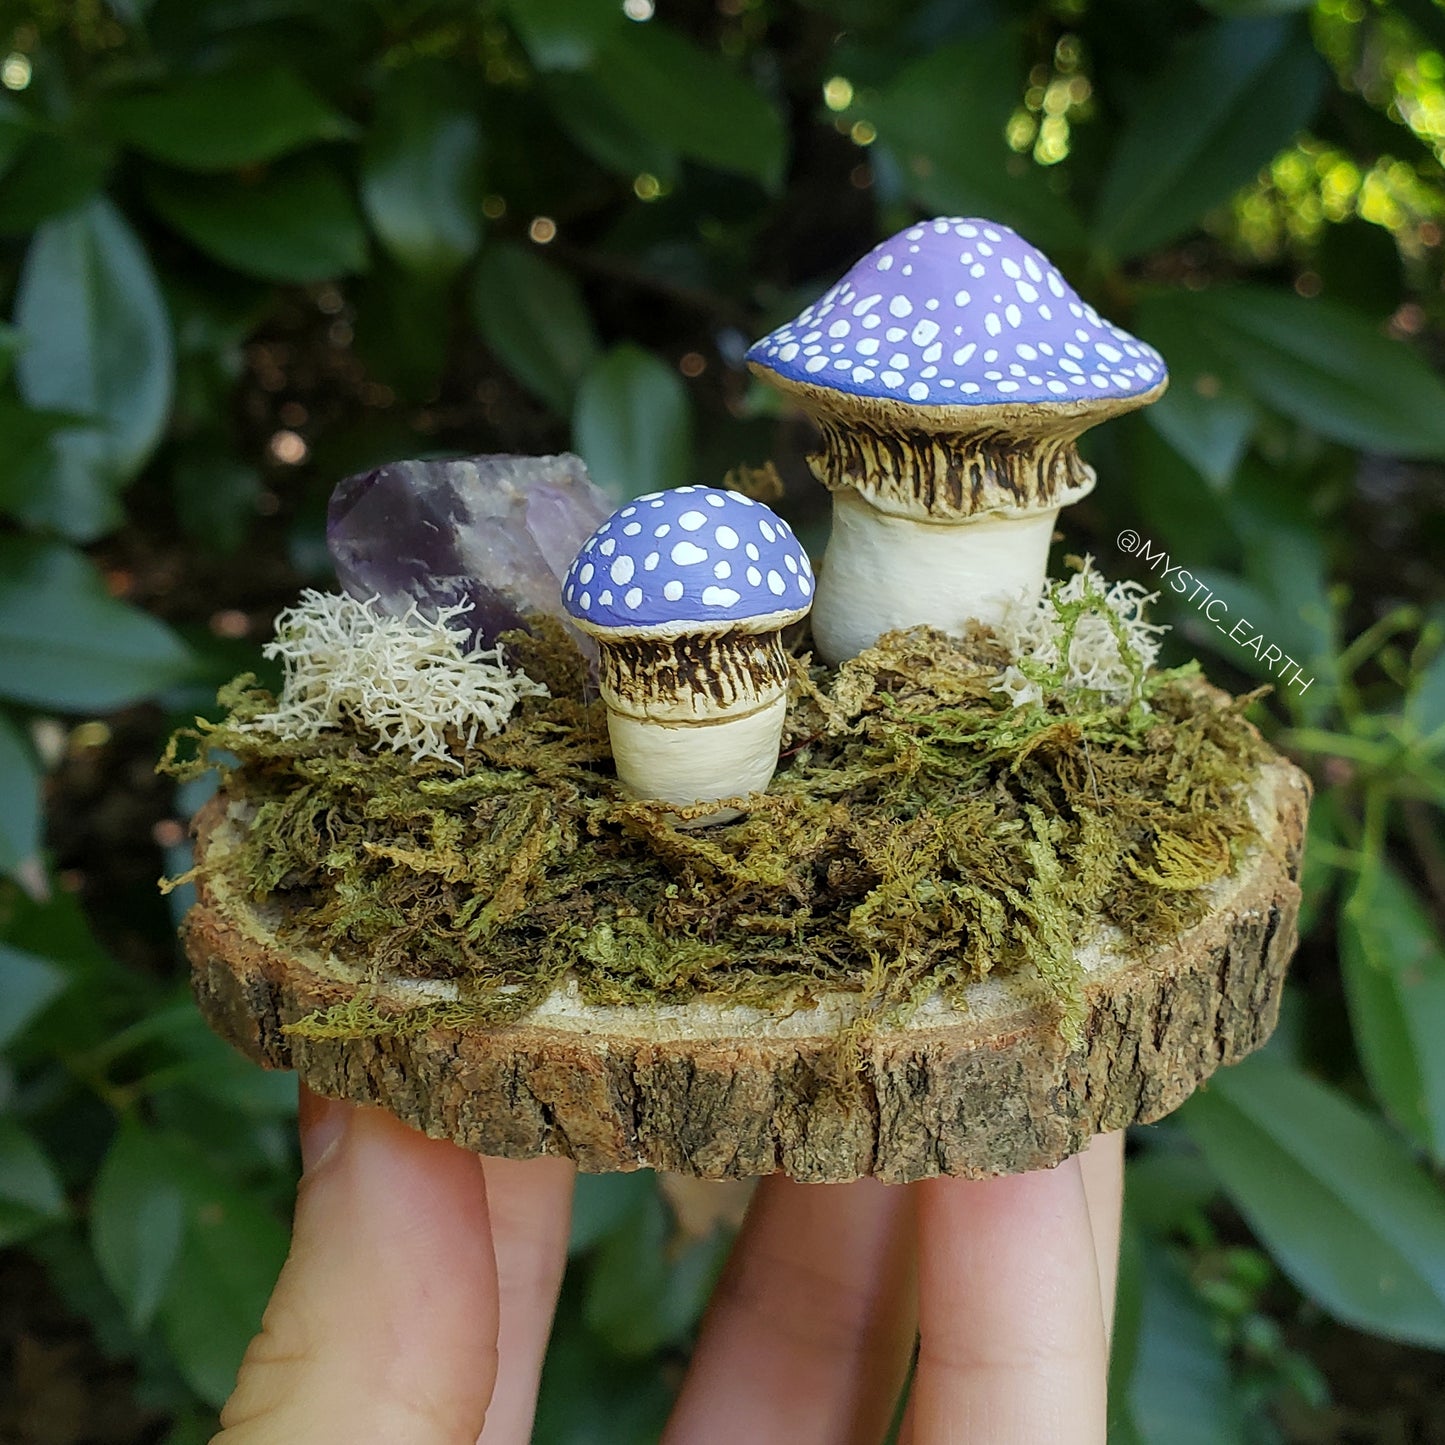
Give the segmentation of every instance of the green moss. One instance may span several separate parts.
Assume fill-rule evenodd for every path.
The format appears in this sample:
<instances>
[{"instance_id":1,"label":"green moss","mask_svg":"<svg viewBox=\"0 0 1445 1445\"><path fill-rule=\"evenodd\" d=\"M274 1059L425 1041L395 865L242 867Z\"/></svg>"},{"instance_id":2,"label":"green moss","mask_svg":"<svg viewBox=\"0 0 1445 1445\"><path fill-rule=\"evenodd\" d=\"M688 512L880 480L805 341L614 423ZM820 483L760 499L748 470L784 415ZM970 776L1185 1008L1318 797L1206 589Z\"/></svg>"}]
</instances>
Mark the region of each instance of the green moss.
<instances>
[{"instance_id":1,"label":"green moss","mask_svg":"<svg viewBox=\"0 0 1445 1445\"><path fill-rule=\"evenodd\" d=\"M181 778L220 765L230 795L255 809L241 852L224 866L254 899L280 898L292 940L368 964L373 978L395 975L455 980L461 1002L392 1016L366 1001L309 1021L302 1031L354 1035L479 1014L499 1021L521 1015L571 971L585 1000L600 1004L711 999L788 1009L835 988L862 995L861 1029L902 1013L936 988L951 996L992 972L1027 972L1057 1001L1062 1030L1076 1034L1080 1011L1075 942L1108 921L1140 948L1170 937L1202 916L1206 885L1228 873L1253 835L1244 796L1263 749L1235 702L1201 686L1191 669L1141 676L1127 707L1094 694L1056 689L1035 707L1012 709L992 690L1007 656L984 630L962 641L924 630L894 636L834 673L797 664L782 763L772 787L739 822L700 831L680 831L667 810L616 794L601 703L584 700L584 669L565 636L547 627L510 641L521 663L554 694L525 701L507 729L459 754L464 770L402 760L353 727L296 743L245 728L273 700L244 677L222 693L228 719L177 734L161 767Z\"/></svg>"}]
</instances>

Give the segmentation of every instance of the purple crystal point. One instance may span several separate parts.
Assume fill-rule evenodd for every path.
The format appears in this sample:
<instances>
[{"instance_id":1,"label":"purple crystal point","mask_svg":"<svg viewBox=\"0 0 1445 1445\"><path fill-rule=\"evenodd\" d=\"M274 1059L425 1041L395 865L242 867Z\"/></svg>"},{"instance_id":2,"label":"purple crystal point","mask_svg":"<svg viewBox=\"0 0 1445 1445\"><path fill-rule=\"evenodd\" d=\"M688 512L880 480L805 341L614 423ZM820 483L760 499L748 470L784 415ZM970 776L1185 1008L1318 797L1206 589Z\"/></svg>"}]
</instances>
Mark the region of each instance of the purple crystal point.
<instances>
[{"instance_id":1,"label":"purple crystal point","mask_svg":"<svg viewBox=\"0 0 1445 1445\"><path fill-rule=\"evenodd\" d=\"M504 455L392 463L344 480L334 489L328 509L327 540L342 589L359 598L378 597L385 611L403 613L415 602L426 611L470 601L473 609L458 620L478 643L489 644L503 631L523 625L527 614L544 613L562 618L561 580L578 548L614 508L610 500L591 482L579 457L567 454L539 458Z\"/></svg>"}]
</instances>

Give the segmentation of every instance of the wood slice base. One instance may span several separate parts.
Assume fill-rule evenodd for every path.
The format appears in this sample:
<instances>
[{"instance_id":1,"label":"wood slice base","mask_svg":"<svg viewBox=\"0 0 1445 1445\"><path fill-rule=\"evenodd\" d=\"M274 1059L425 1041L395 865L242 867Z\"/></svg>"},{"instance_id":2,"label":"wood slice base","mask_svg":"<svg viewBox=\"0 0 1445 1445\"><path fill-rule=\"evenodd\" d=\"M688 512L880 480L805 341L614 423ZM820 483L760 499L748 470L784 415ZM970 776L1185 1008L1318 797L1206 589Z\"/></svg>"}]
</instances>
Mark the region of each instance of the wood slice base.
<instances>
[{"instance_id":1,"label":"wood slice base","mask_svg":"<svg viewBox=\"0 0 1445 1445\"><path fill-rule=\"evenodd\" d=\"M1170 944L1136 958L1119 952L1103 935L1079 944L1086 975L1083 1044L1071 1051L1059 1037L1056 1008L1020 974L970 985L963 1009L932 999L906 1024L868 1037L856 1079L838 1081L836 1038L857 1004L854 995L834 994L789 1018L709 1004L599 1009L561 990L515 1025L443 1027L363 1038L313 1039L286 1033L286 1026L359 994L403 1007L426 1000L415 982L373 983L361 961L291 949L278 939L279 913L249 900L224 867L243 826L219 798L199 823L204 881L184 929L197 999L212 1028L264 1067L293 1069L317 1093L383 1107L420 1130L484 1154L520 1158L563 1154L591 1173L649 1167L714 1178L783 1172L799 1180L839 1182L867 1175L898 1183L940 1174L979 1177L1051 1167L1082 1148L1095 1133L1158 1119L1178 1106L1221 1065L1235 1062L1263 1044L1274 1028L1285 971L1296 941L1297 883L1310 785L1292 764L1276 759L1261 770L1249 804L1262 839L1233 875L1211 887L1209 915Z\"/></svg>"}]
</instances>

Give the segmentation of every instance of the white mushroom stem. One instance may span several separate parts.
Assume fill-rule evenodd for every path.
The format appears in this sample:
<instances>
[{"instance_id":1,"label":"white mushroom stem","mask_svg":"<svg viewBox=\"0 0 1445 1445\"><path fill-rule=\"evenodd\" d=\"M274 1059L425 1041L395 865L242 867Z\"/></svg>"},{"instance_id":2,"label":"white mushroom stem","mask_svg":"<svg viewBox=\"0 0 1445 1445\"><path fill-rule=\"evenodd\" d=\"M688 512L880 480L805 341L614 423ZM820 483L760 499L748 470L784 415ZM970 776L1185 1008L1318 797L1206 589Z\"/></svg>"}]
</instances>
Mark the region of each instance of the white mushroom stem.
<instances>
[{"instance_id":1,"label":"white mushroom stem","mask_svg":"<svg viewBox=\"0 0 1445 1445\"><path fill-rule=\"evenodd\" d=\"M970 619L996 625L1014 603L1036 604L1046 581L1048 549L1060 507L1014 515L981 514L949 521L921 520L879 511L850 488L834 491L833 530L819 576L811 629L820 656L831 666L858 655L890 630L924 625L959 634Z\"/></svg>"},{"instance_id":2,"label":"white mushroom stem","mask_svg":"<svg viewBox=\"0 0 1445 1445\"><path fill-rule=\"evenodd\" d=\"M781 639L781 623L796 619L802 609L789 609L764 619L757 632L742 626L722 632L690 632L667 637L600 633L599 685L607 709L611 745L620 785L629 796L682 808L765 791L776 767L784 722L790 666ZM741 810L724 808L684 824L696 828L733 819Z\"/></svg>"},{"instance_id":3,"label":"white mushroom stem","mask_svg":"<svg viewBox=\"0 0 1445 1445\"><path fill-rule=\"evenodd\" d=\"M630 796L663 802L679 808L722 798L743 796L766 789L777 765L786 707L785 695L779 694L775 699L743 715L696 723L667 723L641 719L609 709L608 726L614 760L621 785ZM695 827L730 821L740 815L740 809L723 809L686 825Z\"/></svg>"}]
</instances>

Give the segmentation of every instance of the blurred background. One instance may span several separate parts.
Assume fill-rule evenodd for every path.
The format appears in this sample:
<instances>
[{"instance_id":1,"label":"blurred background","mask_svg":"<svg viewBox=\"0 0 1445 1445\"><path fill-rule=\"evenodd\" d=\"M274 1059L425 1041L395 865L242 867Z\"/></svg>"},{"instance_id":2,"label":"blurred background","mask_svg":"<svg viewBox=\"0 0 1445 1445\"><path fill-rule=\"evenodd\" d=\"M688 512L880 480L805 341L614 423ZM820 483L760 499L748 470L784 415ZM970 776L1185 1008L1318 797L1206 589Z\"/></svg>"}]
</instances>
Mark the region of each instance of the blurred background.
<instances>
[{"instance_id":1,"label":"blurred background","mask_svg":"<svg viewBox=\"0 0 1445 1445\"><path fill-rule=\"evenodd\" d=\"M810 435L739 369L745 344L816 295L872 243L920 215L979 214L1017 226L1108 316L1162 348L1174 377L1166 400L1089 438L1101 485L1063 518L1068 551L1092 551L1108 575L1158 580L1165 551L1250 625L1231 639L1172 590L1161 601L1175 661L1197 653L1216 681L1241 691L1266 680L1269 644L1296 661L1257 716L1316 781L1300 946L1282 1028L1271 1047L1133 1141L1113 1416L1118 1445L1445 1441L1445 460L1444 305L1445 7L1421 0L0 0L0 447L0 1442L188 1445L207 1439L283 1255L295 1171L293 1081L255 1072L209 1036L190 1005L174 932L186 892L160 897L155 880L186 865L188 817L202 798L152 773L167 729L213 707L216 686L259 660L272 616L305 585L328 585L322 513L336 479L384 460L452 452L577 450L617 498L776 460L788 487L784 507L816 554L826 540L826 500L803 466ZM581 1180L569 1271L536 1433L543 1445L654 1440L746 1190L641 1175Z\"/></svg>"}]
</instances>

